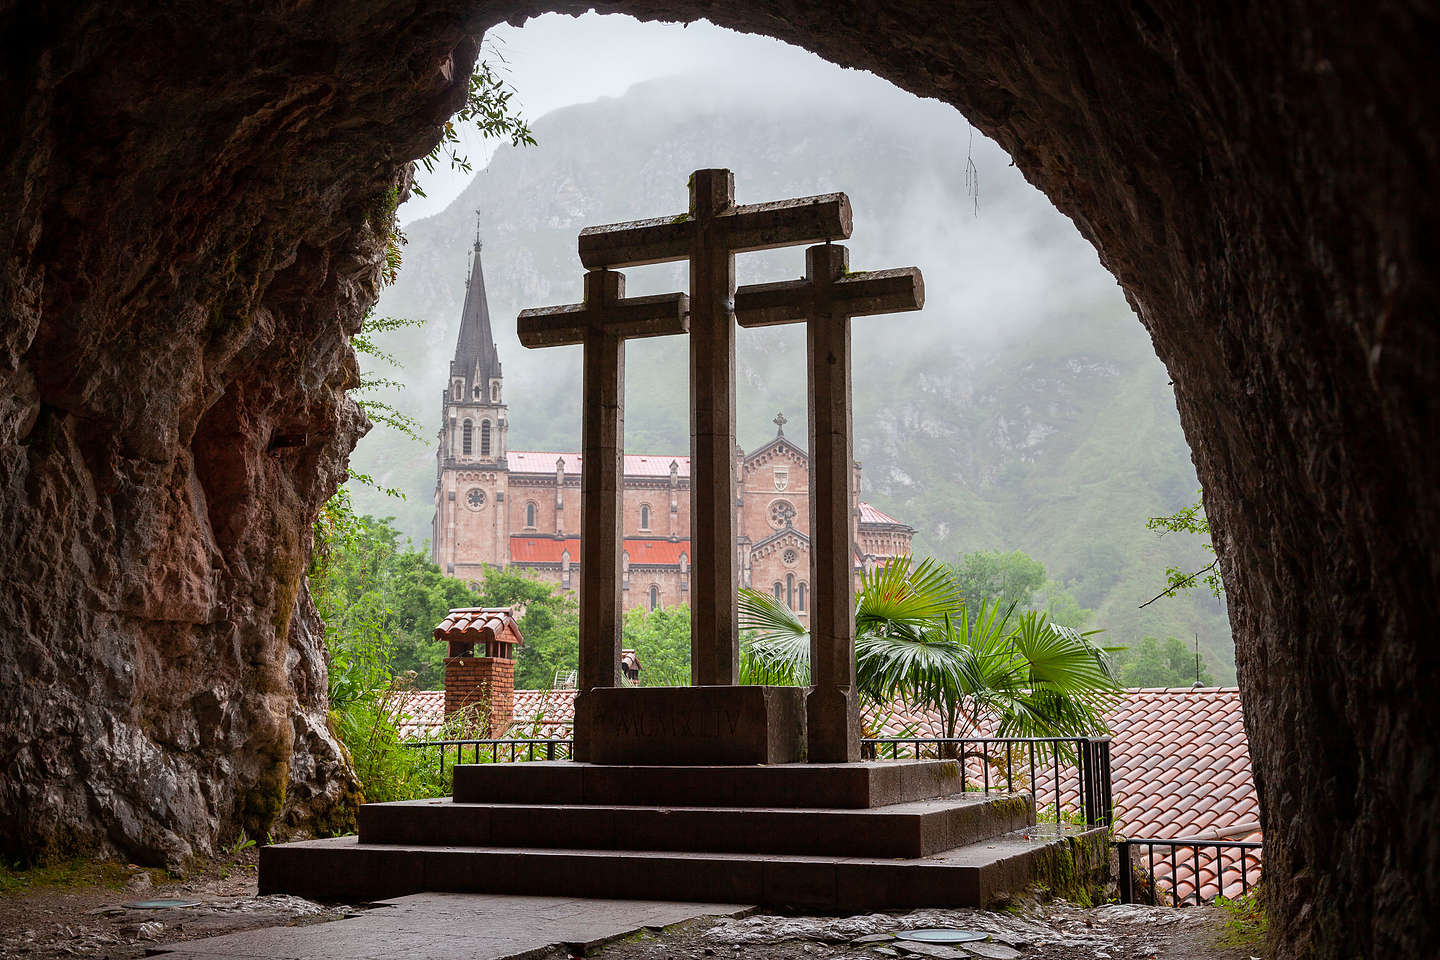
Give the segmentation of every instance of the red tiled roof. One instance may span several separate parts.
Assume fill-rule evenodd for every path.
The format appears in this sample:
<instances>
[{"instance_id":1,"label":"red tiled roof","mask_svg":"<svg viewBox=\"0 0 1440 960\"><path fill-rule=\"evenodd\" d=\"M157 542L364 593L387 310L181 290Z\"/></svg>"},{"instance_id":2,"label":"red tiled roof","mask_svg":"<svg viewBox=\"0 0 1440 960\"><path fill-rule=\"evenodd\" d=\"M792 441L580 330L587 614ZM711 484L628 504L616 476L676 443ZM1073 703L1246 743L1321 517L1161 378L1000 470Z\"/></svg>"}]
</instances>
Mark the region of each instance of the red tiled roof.
<instances>
[{"instance_id":1,"label":"red tiled roof","mask_svg":"<svg viewBox=\"0 0 1440 960\"><path fill-rule=\"evenodd\" d=\"M515 690L513 720L510 735L521 733L539 738L552 739L561 739L571 737L574 719L574 699L576 691L572 689L560 689L547 691Z\"/></svg>"},{"instance_id":2,"label":"red tiled roof","mask_svg":"<svg viewBox=\"0 0 1440 960\"><path fill-rule=\"evenodd\" d=\"M561 564L563 552L568 549L572 562L578 563L580 559L580 538L559 539L520 535L510 537L510 558L513 563ZM622 543L622 549L629 553L631 565L678 565L682 554L689 556L690 540L626 538Z\"/></svg>"},{"instance_id":3,"label":"red tiled roof","mask_svg":"<svg viewBox=\"0 0 1440 960\"><path fill-rule=\"evenodd\" d=\"M902 522L886 514L867 502L861 501L860 506L860 515L859 522L863 524L884 524L906 526Z\"/></svg>"},{"instance_id":4,"label":"red tiled roof","mask_svg":"<svg viewBox=\"0 0 1440 960\"><path fill-rule=\"evenodd\" d=\"M452 608L444 619L433 631L434 639L444 641L486 642L500 638L508 631L513 637L509 642L524 643L515 619L513 608Z\"/></svg>"},{"instance_id":5,"label":"red tiled roof","mask_svg":"<svg viewBox=\"0 0 1440 960\"><path fill-rule=\"evenodd\" d=\"M579 474L582 469L583 458L576 452L534 451L511 451L506 453L506 461L511 473L532 473L553 474L556 469L556 461L563 459L567 474ZM671 462L677 463L679 477L687 479L690 475L690 459L688 455L683 456L637 455L627 454L624 458L624 471L626 476L669 478Z\"/></svg>"},{"instance_id":6,"label":"red tiled roof","mask_svg":"<svg viewBox=\"0 0 1440 960\"><path fill-rule=\"evenodd\" d=\"M513 535L510 539L509 547L510 561L517 563L543 563L558 564L562 562L562 555L565 550L569 550L571 560L578 563L580 556L580 538L568 538L562 539L517 535Z\"/></svg>"},{"instance_id":7,"label":"red tiled roof","mask_svg":"<svg viewBox=\"0 0 1440 960\"><path fill-rule=\"evenodd\" d=\"M434 690L432 691L411 691L400 696L397 713L397 725L401 739L421 739L436 735L444 722L444 690Z\"/></svg>"},{"instance_id":8,"label":"red tiled roof","mask_svg":"<svg viewBox=\"0 0 1440 960\"><path fill-rule=\"evenodd\" d=\"M690 541L686 539L672 541L665 539L639 539L625 538L622 543L622 550L629 554L631 565L678 565L682 554L688 558L690 551Z\"/></svg>"}]
</instances>

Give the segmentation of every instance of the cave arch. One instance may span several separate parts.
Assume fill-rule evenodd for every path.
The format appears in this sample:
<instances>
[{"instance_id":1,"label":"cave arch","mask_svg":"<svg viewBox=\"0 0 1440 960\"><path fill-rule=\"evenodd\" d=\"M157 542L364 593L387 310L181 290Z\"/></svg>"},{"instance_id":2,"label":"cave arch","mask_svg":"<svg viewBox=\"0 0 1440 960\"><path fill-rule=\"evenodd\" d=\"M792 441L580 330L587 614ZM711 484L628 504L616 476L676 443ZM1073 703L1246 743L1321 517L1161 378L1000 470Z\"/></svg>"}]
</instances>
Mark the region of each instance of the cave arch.
<instances>
[{"instance_id":1,"label":"cave arch","mask_svg":"<svg viewBox=\"0 0 1440 960\"><path fill-rule=\"evenodd\" d=\"M224 0L199 19L128 3L0 13L6 34L36 37L0 73L0 215L8 257L0 286L0 526L9 538L0 560L9 638L0 653L12 713L0 726L0 755L13 757L0 791L4 846L30 852L56 840L48 823L111 816L111 828L68 837L166 861L213 843L210 822L253 829L330 808L348 789L343 762L325 730L320 626L303 588L304 529L343 473L346 454L367 423L344 392L358 377L346 341L376 293L386 220L406 182L404 163L425 153L461 101L479 30L546 10L577 12L594 4L368 0L364 13L323 0L280 20ZM1077 226L1118 280L1170 372L1224 568L1266 834L1273 928L1283 956L1419 951L1435 934L1440 875L1429 861L1440 701L1419 687L1440 665L1429 622L1440 583L1440 405L1436 200L1428 184L1437 144L1437 93L1423 85L1436 25L1408 5L1369 4L1362 13L1299 0L1226 10L1145 0L1126 5L716 0L632 0L602 7L648 19L698 17L787 41L961 108ZM172 767L165 816L131 814L152 800L96 747L94 731L128 716L138 758ZM115 809L94 811L78 782L82 767L114 788ZM166 658L174 650L207 650L203 676ZM275 431L308 438L301 448L266 449ZM146 672L111 670L138 652ZM53 550L56 531L85 556Z\"/></svg>"}]
</instances>

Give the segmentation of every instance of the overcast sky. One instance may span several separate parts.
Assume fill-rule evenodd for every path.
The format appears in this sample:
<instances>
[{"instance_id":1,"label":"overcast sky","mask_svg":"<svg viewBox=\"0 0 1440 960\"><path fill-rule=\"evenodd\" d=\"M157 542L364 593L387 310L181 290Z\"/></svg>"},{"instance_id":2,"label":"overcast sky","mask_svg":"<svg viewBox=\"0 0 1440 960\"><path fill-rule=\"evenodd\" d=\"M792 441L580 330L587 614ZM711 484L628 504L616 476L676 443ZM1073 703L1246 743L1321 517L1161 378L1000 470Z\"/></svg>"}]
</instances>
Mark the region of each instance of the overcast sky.
<instances>
[{"instance_id":1,"label":"overcast sky","mask_svg":"<svg viewBox=\"0 0 1440 960\"><path fill-rule=\"evenodd\" d=\"M833 65L821 70L802 69L825 62L807 51L764 37L734 32L702 21L686 26L678 24L644 23L625 16L588 13L577 18L551 13L530 20L521 28L500 24L486 35L485 58L504 57L501 69L516 92L514 102L529 121L563 106L621 94L636 82L721 66L742 74L757 67L783 61L788 69L811 76L854 74ZM419 181L429 196L413 196L399 211L403 223L439 212L462 191L471 176L455 171L439 169ZM477 134L462 130L463 152L477 171L483 167L498 144L481 140Z\"/></svg>"}]
</instances>

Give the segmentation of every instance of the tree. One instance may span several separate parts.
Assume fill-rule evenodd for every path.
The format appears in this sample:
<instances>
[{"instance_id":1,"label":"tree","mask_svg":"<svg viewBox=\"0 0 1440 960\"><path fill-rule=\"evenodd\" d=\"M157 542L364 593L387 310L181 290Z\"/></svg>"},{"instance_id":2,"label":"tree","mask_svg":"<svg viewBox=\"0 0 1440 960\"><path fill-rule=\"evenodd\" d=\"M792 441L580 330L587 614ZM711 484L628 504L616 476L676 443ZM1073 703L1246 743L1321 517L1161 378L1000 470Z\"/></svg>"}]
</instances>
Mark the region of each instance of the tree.
<instances>
[{"instance_id":1,"label":"tree","mask_svg":"<svg viewBox=\"0 0 1440 960\"><path fill-rule=\"evenodd\" d=\"M964 601L950 569L930 558L916 565L906 556L864 574L856 605L856 678L862 696L886 706L898 699L939 711L949 737L958 732L962 720L976 727L982 719L993 720L1002 736L1077 736L1105 731L1103 713L1119 689L1104 652L1090 641L1091 635L1051 622L1042 610L1015 615L1016 604L980 600L972 607ZM745 676L752 682L807 682L809 636L803 623L782 603L767 594L741 589L741 628L751 632L741 658Z\"/></svg>"},{"instance_id":2,"label":"tree","mask_svg":"<svg viewBox=\"0 0 1440 960\"><path fill-rule=\"evenodd\" d=\"M953 576L960 599L972 610L977 609L982 602L1013 604L1023 609L1029 608L1037 591L1046 583L1046 572L1043 564L1018 550L1003 554L998 551L973 552L962 556L953 568Z\"/></svg>"},{"instance_id":3,"label":"tree","mask_svg":"<svg viewBox=\"0 0 1440 960\"><path fill-rule=\"evenodd\" d=\"M332 660L332 683L363 688L385 686L393 675L413 673L416 685L437 687L443 679L444 646L433 640L433 629L452 607L475 605L477 596L466 583L446 576L426 555L399 547L400 535L389 519L349 513L348 496L343 491L327 505L323 528L319 524L310 575L312 594L327 628L327 638ZM357 691L341 692L341 700Z\"/></svg>"},{"instance_id":4,"label":"tree","mask_svg":"<svg viewBox=\"0 0 1440 960\"><path fill-rule=\"evenodd\" d=\"M1006 553L991 551L973 552L961 556L951 570L960 597L968 610L977 610L981 603L1013 605L1020 611L1036 610L1046 612L1052 622L1078 629L1083 628L1090 620L1093 611L1083 607L1066 586L1048 578L1044 565L1019 549Z\"/></svg>"},{"instance_id":5,"label":"tree","mask_svg":"<svg viewBox=\"0 0 1440 960\"><path fill-rule=\"evenodd\" d=\"M1183 640L1169 636L1162 641L1152 636L1146 636L1135 646L1118 650L1113 657L1119 680L1124 687L1133 688L1189 686L1197 682L1203 686L1213 686L1215 681L1212 673Z\"/></svg>"},{"instance_id":6,"label":"tree","mask_svg":"<svg viewBox=\"0 0 1440 960\"><path fill-rule=\"evenodd\" d=\"M635 608L628 611L623 622L623 645L636 651L641 663L640 684L644 686L684 686L691 682L691 623L689 605L648 611L642 608Z\"/></svg>"}]
</instances>

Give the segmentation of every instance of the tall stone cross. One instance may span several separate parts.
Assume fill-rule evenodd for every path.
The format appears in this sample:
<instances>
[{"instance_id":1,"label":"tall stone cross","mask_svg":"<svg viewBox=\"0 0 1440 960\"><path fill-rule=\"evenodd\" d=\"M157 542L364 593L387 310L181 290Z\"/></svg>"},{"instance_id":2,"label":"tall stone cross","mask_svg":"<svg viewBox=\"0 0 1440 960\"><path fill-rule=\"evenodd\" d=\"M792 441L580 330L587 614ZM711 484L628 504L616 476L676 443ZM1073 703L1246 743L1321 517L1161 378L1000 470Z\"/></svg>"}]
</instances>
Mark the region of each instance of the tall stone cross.
<instances>
[{"instance_id":1,"label":"tall stone cross","mask_svg":"<svg viewBox=\"0 0 1440 960\"><path fill-rule=\"evenodd\" d=\"M590 271L585 275L584 303L524 310L516 323L521 344L531 348L583 343L580 637L577 690L618 686L622 615L620 572L621 566L625 339L684 333L688 328L688 299L683 293L625 299L623 274L603 269Z\"/></svg>"},{"instance_id":2,"label":"tall stone cross","mask_svg":"<svg viewBox=\"0 0 1440 960\"><path fill-rule=\"evenodd\" d=\"M921 309L924 300L923 279L917 267L851 274L848 270L848 250L842 246L826 244L810 247L806 253L806 276L803 280L745 286L735 293L735 314L740 325L749 328L802 321L806 323L809 406L811 545L811 690L807 698L807 757L812 762L850 762L860 759L860 721L855 689L853 546L852 371L850 324L851 317Z\"/></svg>"},{"instance_id":3,"label":"tall stone cross","mask_svg":"<svg viewBox=\"0 0 1440 960\"><path fill-rule=\"evenodd\" d=\"M688 259L690 278L690 374L692 457L692 574L692 683L697 686L734 685L738 679L737 553L735 392L734 253L849 238L852 221L848 198L841 193L751 205L735 205L733 173L722 169L697 170L691 177L689 211L682 215L585 228L579 236L579 255L585 268L614 268ZM593 400L587 387L586 405Z\"/></svg>"}]
</instances>

